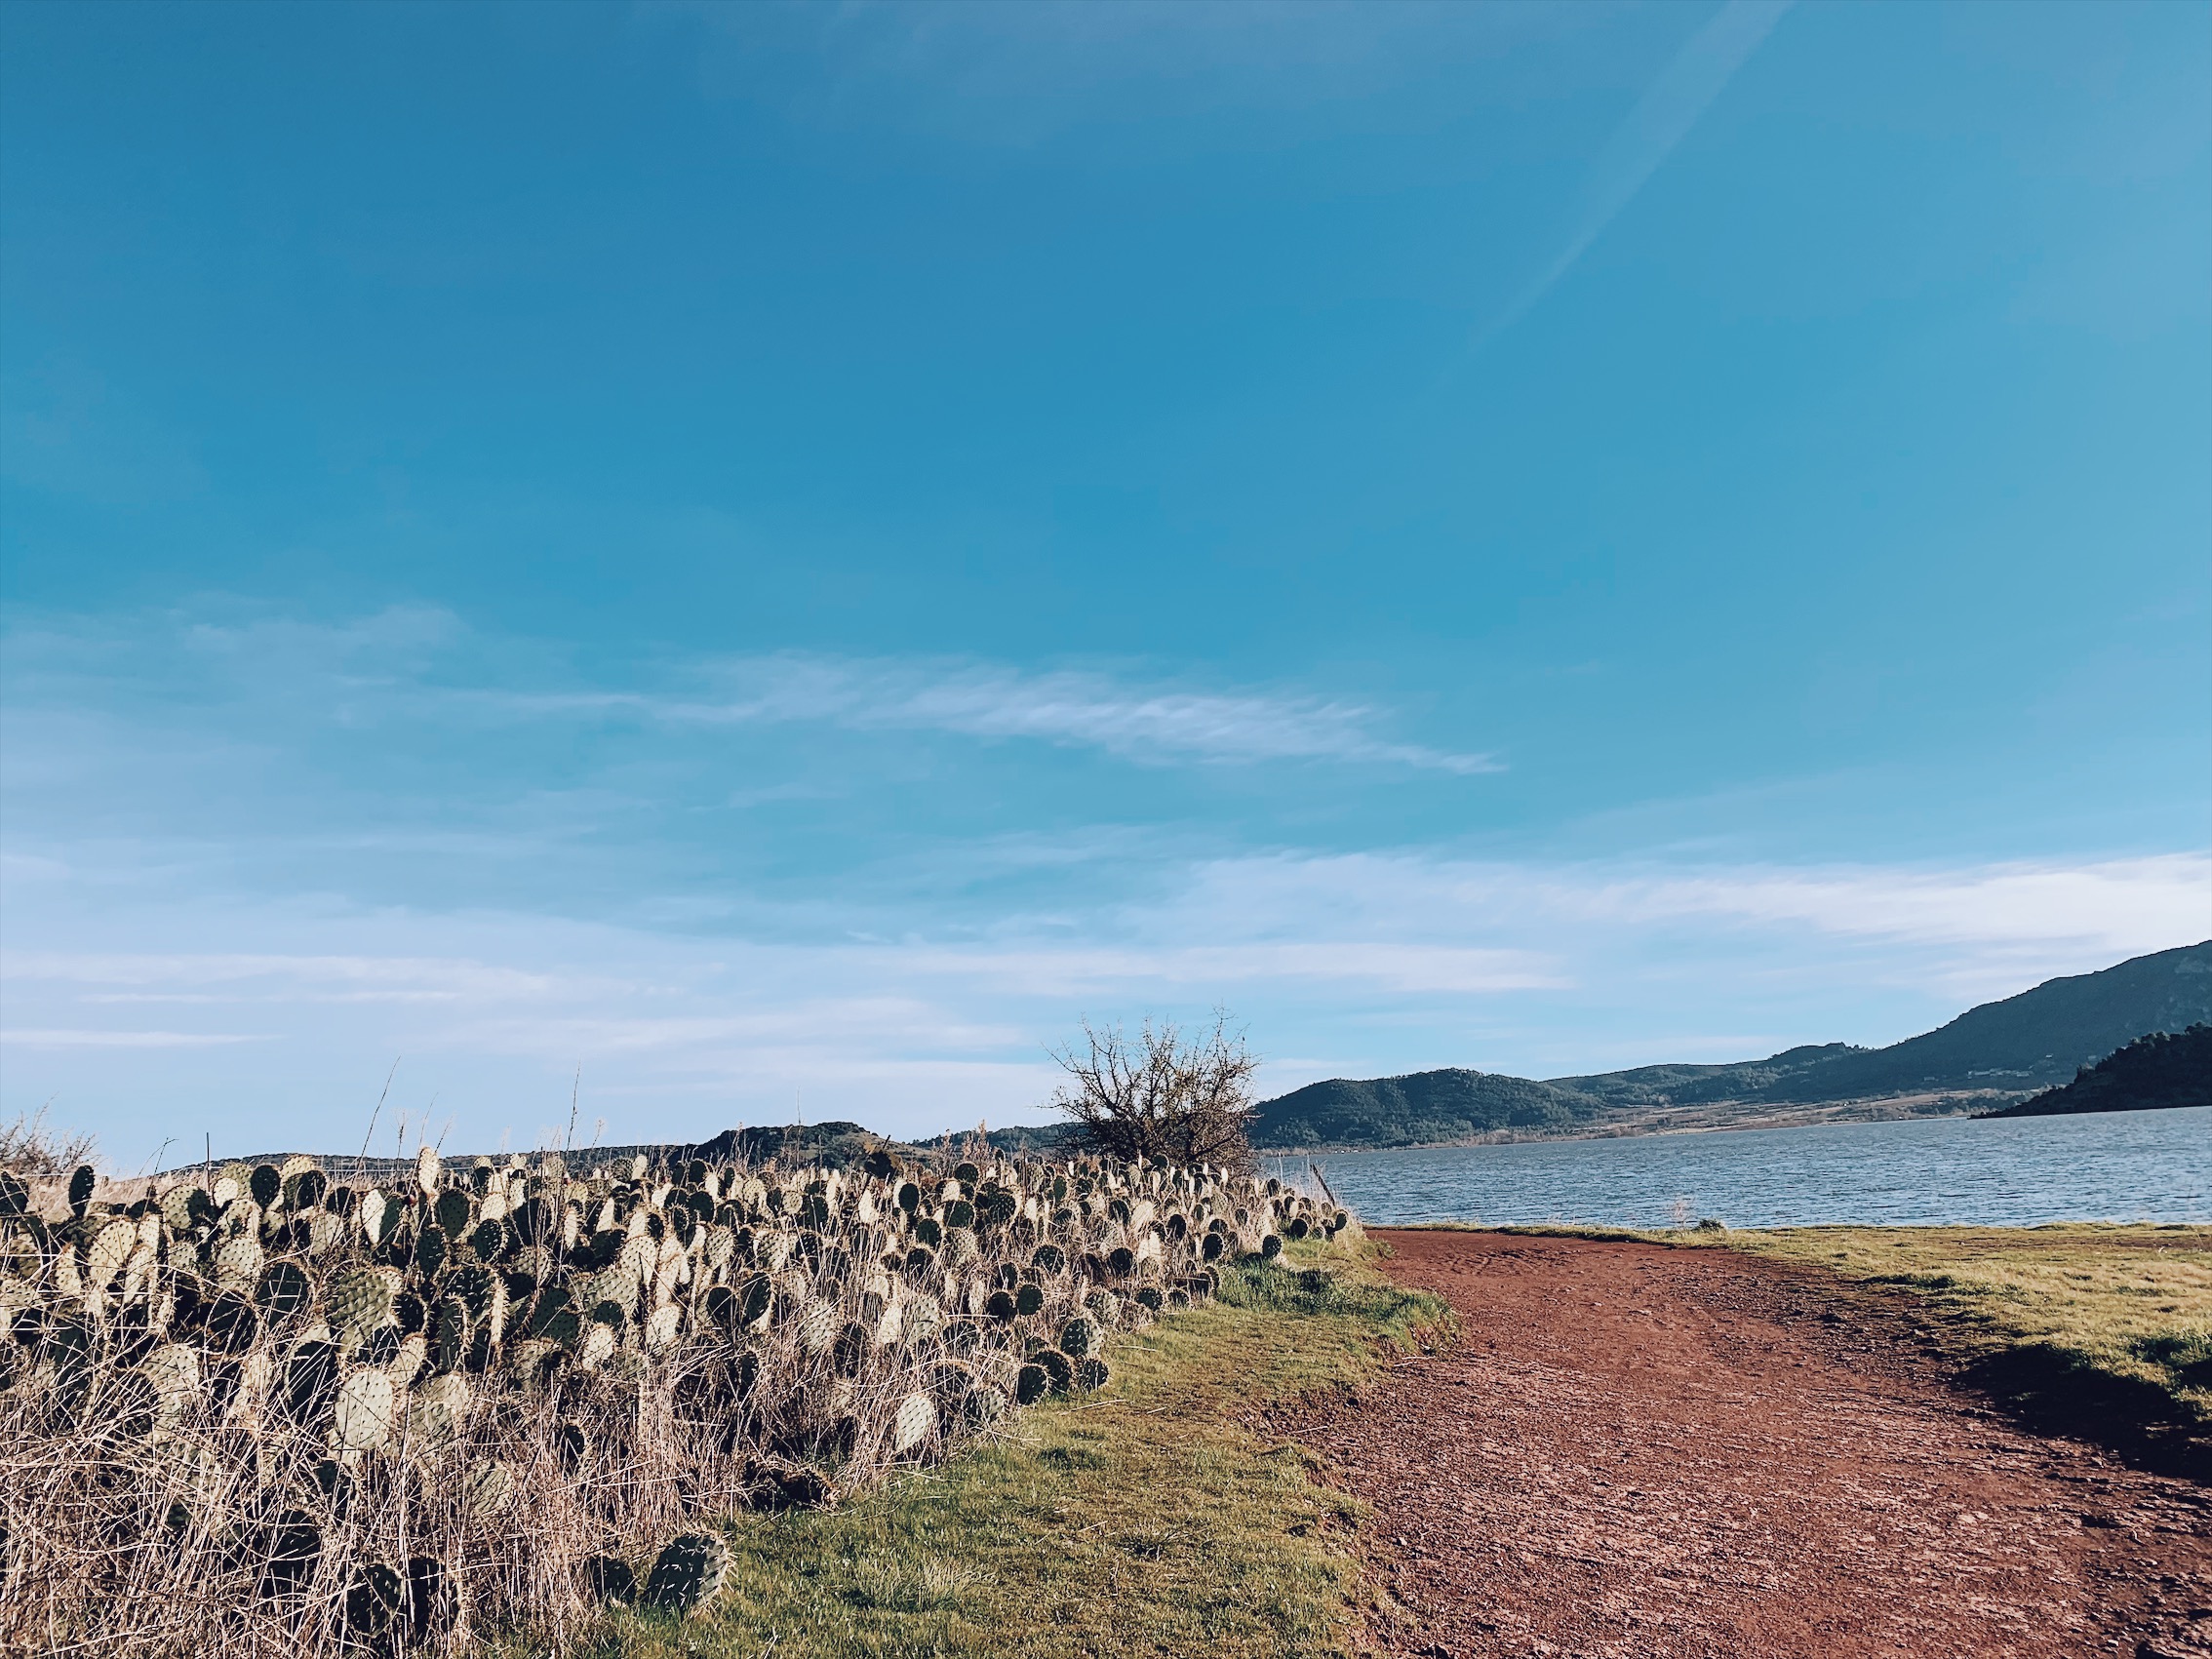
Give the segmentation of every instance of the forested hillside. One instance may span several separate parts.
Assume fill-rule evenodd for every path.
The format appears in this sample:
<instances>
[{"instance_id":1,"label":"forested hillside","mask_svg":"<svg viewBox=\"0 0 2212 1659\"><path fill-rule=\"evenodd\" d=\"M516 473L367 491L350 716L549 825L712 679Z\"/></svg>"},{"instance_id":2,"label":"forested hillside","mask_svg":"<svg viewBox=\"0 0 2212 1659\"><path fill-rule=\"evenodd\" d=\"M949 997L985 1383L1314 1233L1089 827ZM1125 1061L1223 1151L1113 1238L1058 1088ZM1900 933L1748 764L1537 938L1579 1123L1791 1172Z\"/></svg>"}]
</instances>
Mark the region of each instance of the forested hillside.
<instances>
[{"instance_id":1,"label":"forested hillside","mask_svg":"<svg viewBox=\"0 0 2212 1659\"><path fill-rule=\"evenodd\" d=\"M2093 1067L2083 1067L2073 1082L1987 1116L2003 1118L2095 1112L2180 1108L2212 1104L2212 1025L2194 1024L2180 1033L2151 1033L2114 1051Z\"/></svg>"}]
</instances>

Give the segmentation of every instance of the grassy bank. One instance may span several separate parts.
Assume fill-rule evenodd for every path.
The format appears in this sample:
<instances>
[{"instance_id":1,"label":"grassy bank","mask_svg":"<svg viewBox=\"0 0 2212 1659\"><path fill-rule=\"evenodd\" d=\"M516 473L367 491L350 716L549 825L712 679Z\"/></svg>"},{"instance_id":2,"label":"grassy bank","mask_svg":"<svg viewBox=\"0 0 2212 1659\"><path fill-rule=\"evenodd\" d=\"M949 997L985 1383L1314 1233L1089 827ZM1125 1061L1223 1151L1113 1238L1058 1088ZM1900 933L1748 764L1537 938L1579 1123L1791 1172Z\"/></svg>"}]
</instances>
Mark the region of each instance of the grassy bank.
<instances>
[{"instance_id":1,"label":"grassy bank","mask_svg":"<svg viewBox=\"0 0 2212 1659\"><path fill-rule=\"evenodd\" d=\"M596 1650L612 1659L686 1654L839 1656L1205 1653L1212 1659L1343 1652L1354 1613L1353 1501L1312 1481L1302 1453L1266 1430L1263 1413L1309 1395L1352 1387L1371 1373L1389 1348L1411 1348L1443 1310L1433 1298L1390 1285L1349 1243L1292 1246L1287 1264L1227 1269L1219 1300L1115 1344L1113 1382L1099 1394L1044 1404L1021 1415L1007 1436L837 1510L740 1518L727 1526L734 1560L722 1596L690 1618L622 1610L610 1617Z\"/></svg>"}]
</instances>

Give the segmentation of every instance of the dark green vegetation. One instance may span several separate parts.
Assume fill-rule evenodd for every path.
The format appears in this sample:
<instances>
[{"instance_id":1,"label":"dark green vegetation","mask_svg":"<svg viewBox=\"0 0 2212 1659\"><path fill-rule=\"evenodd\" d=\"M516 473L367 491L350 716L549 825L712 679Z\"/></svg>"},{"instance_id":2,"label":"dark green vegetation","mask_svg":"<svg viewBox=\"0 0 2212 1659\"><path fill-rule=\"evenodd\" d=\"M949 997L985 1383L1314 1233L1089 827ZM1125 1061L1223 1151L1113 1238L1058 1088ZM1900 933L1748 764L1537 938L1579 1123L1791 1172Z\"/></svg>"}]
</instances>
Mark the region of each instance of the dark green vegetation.
<instances>
[{"instance_id":1,"label":"dark green vegetation","mask_svg":"<svg viewBox=\"0 0 2212 1659\"><path fill-rule=\"evenodd\" d=\"M1876 1050L1837 1044L1797 1047L1758 1061L1711 1065L1666 1065L1538 1082L1455 1068L1375 1081L1330 1080L1259 1105L1251 1138L1258 1148L1414 1146L1512 1133L1603 1132L1638 1126L1655 1114L1734 1103L1796 1108L1844 1101L1901 1099L1937 1112L2064 1083L2078 1070L2146 1033L2175 1031L2212 1018L2212 941L2137 958L2096 973L2054 979L2022 994L1971 1009L1939 1029Z\"/></svg>"},{"instance_id":2,"label":"dark green vegetation","mask_svg":"<svg viewBox=\"0 0 2212 1659\"><path fill-rule=\"evenodd\" d=\"M912 1155L917 1149L888 1142L854 1122L833 1121L815 1125L763 1126L726 1130L706 1142L680 1149L654 1148L617 1149L625 1152L675 1157L680 1160L702 1159L711 1164L736 1162L758 1165L775 1159L787 1165L806 1163L832 1169L856 1167L874 1148L885 1147L899 1155Z\"/></svg>"},{"instance_id":3,"label":"dark green vegetation","mask_svg":"<svg viewBox=\"0 0 2212 1659\"><path fill-rule=\"evenodd\" d=\"M2151 1033L2120 1048L2093 1066L2080 1068L2073 1082L1986 1116L1996 1118L2189 1107L2212 1104L2212 1025L2196 1023L2178 1033Z\"/></svg>"},{"instance_id":4,"label":"dark green vegetation","mask_svg":"<svg viewBox=\"0 0 2212 1659\"><path fill-rule=\"evenodd\" d=\"M993 1150L1006 1155L1019 1157L1043 1157L1065 1156L1078 1138L1078 1126L1068 1123L1052 1123L1037 1126L1024 1126L988 1131L984 1137Z\"/></svg>"},{"instance_id":5,"label":"dark green vegetation","mask_svg":"<svg viewBox=\"0 0 2212 1659\"><path fill-rule=\"evenodd\" d=\"M1318 1392L1355 1387L1393 1350L1411 1350L1443 1313L1434 1298L1399 1289L1365 1267L1349 1234L1333 1245L1293 1244L1281 1263L1245 1262L1223 1274L1217 1301L1110 1345L1114 1380L1096 1396L1045 1402L1019 1418L1011 1433L838 1509L742 1517L723 1529L730 1549L719 1596L689 1617L636 1610L613 1614L593 1649L606 1659L703 1653L850 1659L913 1655L1205 1654L1210 1659L1340 1655L1349 1645L1355 1572L1347 1535L1360 1514L1356 1502L1312 1481L1304 1455L1264 1431L1259 1413Z\"/></svg>"},{"instance_id":6,"label":"dark green vegetation","mask_svg":"<svg viewBox=\"0 0 2212 1659\"><path fill-rule=\"evenodd\" d=\"M1260 1147L1349 1146L1392 1147L1449 1142L1502 1129L1565 1131L1591 1121L1602 1111L1603 1103L1589 1095L1542 1082L1455 1068L1363 1082L1334 1081L1313 1085L1260 1106L1251 1136Z\"/></svg>"}]
</instances>

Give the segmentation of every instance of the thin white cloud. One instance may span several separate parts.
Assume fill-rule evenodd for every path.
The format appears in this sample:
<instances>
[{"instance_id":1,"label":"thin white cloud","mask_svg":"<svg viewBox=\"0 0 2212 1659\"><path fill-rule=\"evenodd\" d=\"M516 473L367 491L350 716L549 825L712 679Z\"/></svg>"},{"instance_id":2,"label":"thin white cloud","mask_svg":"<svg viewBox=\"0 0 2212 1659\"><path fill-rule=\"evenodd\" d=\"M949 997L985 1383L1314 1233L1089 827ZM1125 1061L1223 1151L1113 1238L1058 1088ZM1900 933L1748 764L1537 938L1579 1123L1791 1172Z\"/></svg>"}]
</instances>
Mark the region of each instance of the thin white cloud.
<instances>
[{"instance_id":1,"label":"thin white cloud","mask_svg":"<svg viewBox=\"0 0 2212 1659\"><path fill-rule=\"evenodd\" d=\"M1147 986L1201 989L1286 981L1359 988L1364 993L1477 993L1565 988L1572 983L1555 959L1539 951L1410 943L1399 940L1326 937L1163 947L984 945L954 950L935 947L879 950L874 959L879 968L968 980L1030 994L1142 996Z\"/></svg>"},{"instance_id":2,"label":"thin white cloud","mask_svg":"<svg viewBox=\"0 0 2212 1659\"><path fill-rule=\"evenodd\" d=\"M1662 878L1604 889L1598 902L1630 917L1724 914L1761 923L1800 923L1830 933L2002 949L2023 944L2074 943L2105 951L2131 954L2212 937L2212 858L2187 853L2069 865L2022 862L1958 870L1855 869L1736 871L1720 877Z\"/></svg>"},{"instance_id":3,"label":"thin white cloud","mask_svg":"<svg viewBox=\"0 0 2212 1659\"><path fill-rule=\"evenodd\" d=\"M1483 338L1504 331L1529 311L1639 191L1773 28L1793 0L1728 0L1688 41L1642 95L1595 161L1578 196L1567 236L1556 256L1485 332Z\"/></svg>"},{"instance_id":4,"label":"thin white cloud","mask_svg":"<svg viewBox=\"0 0 2212 1659\"><path fill-rule=\"evenodd\" d=\"M1959 865L1905 864L1690 864L1623 859L1565 863L1474 860L1410 850L1323 855L1283 854L1223 859L1197 867L1192 901L1257 921L1300 914L1340 927L1353 918L1393 928L1457 928L1471 916L1633 923L1699 915L1805 925L1824 931L1935 942L2075 941L2102 949L2146 949L2196 939L2212 928L2212 856L2192 852L2076 861L2030 860Z\"/></svg>"},{"instance_id":5,"label":"thin white cloud","mask_svg":"<svg viewBox=\"0 0 2212 1659\"><path fill-rule=\"evenodd\" d=\"M1026 739L1101 750L1131 761L1235 764L1305 760L1393 766L1466 775L1503 770L1496 757L1396 742L1377 733L1385 714L1373 705L1292 694L1215 692L1131 684L1101 674L1068 671L1026 673L991 664L834 659L781 654L721 661L707 670L720 694L689 695L643 691L499 692L472 699L518 712L550 716L636 715L672 726L728 727L818 723L857 731L935 731L989 740Z\"/></svg>"},{"instance_id":6,"label":"thin white cloud","mask_svg":"<svg viewBox=\"0 0 2212 1659\"><path fill-rule=\"evenodd\" d=\"M1301 761L1378 766L1468 776L1504 770L1495 755L1402 742L1388 733L1392 712L1369 701L1293 690L1194 687L1137 673L1043 669L958 658L861 658L783 652L632 663L620 684L588 684L517 640L476 634L447 611L407 606L331 625L278 617L220 622L183 614L131 624L49 622L10 632L8 689L19 787L39 764L68 771L103 727L98 714L127 692L143 698L131 728L142 744L156 731L169 750L179 738L168 712L179 703L196 711L189 740L252 756L263 731L286 727L355 731L411 721L635 720L672 732L811 724L856 732L909 731L1092 749L1139 764L1246 765Z\"/></svg>"},{"instance_id":7,"label":"thin white cloud","mask_svg":"<svg viewBox=\"0 0 2212 1659\"><path fill-rule=\"evenodd\" d=\"M282 953L95 953L50 951L7 954L6 972L17 977L112 985L207 988L215 985L245 986L257 980L316 992L333 984L367 985L412 997L458 995L525 995L549 989L556 982L546 974L471 961L438 957L286 954Z\"/></svg>"},{"instance_id":8,"label":"thin white cloud","mask_svg":"<svg viewBox=\"0 0 2212 1659\"><path fill-rule=\"evenodd\" d=\"M731 6L708 0L646 0L638 15L690 35L703 85L714 95L785 104L801 121L915 131L967 142L1030 146L1074 128L1113 123L1124 146L1179 115L1239 112L1214 142L1250 143L1254 126L1277 112L1299 112L1402 86L1409 69L1432 73L1442 63L1484 64L1526 42L1568 35L1588 26L1583 8L1517 5L1375 5L1366 0L1249 0L1235 6L1191 5L1180 0L1038 0L1018 6L897 3L784 8ZM807 68L792 72L793 51Z\"/></svg>"},{"instance_id":9,"label":"thin white cloud","mask_svg":"<svg viewBox=\"0 0 2212 1659\"><path fill-rule=\"evenodd\" d=\"M1467 774L1503 770L1493 757L1394 742L1375 733L1382 712L1364 704L1291 694L1221 693L1129 684L1104 675L1068 671L1026 674L997 665L861 661L779 656L724 663L716 672L735 692L724 699L642 698L639 705L663 720L712 725L820 721L856 730L940 731L988 739L1025 739L1097 748L1132 760L1186 758L1221 763L1308 760L1383 764Z\"/></svg>"},{"instance_id":10,"label":"thin white cloud","mask_svg":"<svg viewBox=\"0 0 2212 1659\"><path fill-rule=\"evenodd\" d=\"M272 1036L257 1034L187 1033L168 1031L71 1029L0 1030L0 1044L31 1047L191 1048L276 1041Z\"/></svg>"}]
</instances>

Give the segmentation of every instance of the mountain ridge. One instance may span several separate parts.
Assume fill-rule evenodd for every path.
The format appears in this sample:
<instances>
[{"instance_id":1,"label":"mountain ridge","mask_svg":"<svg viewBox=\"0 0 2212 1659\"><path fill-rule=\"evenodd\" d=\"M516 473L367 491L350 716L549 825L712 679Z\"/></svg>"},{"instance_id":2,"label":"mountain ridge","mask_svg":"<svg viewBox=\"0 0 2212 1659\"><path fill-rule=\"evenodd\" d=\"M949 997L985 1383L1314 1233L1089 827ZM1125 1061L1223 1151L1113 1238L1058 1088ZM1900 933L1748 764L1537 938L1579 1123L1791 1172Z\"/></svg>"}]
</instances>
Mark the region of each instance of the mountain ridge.
<instances>
[{"instance_id":1,"label":"mountain ridge","mask_svg":"<svg viewBox=\"0 0 2212 1659\"><path fill-rule=\"evenodd\" d=\"M1743 1126L1818 1118L1927 1115L2002 1106L2042 1088L2060 1086L2140 1037L2212 1019L2212 940L2131 959L2090 973L2056 977L2017 994L1970 1008L1937 1029L1878 1048L1834 1044L1800 1046L1761 1059L1713 1064L1667 1064L1538 1080L1454 1067L1373 1080L1332 1079L1307 1086L1257 1105L1252 1141L1261 1150L1381 1148L1578 1133L1620 1133L1671 1127Z\"/></svg>"}]
</instances>

